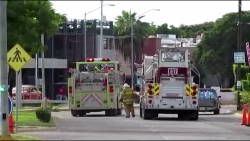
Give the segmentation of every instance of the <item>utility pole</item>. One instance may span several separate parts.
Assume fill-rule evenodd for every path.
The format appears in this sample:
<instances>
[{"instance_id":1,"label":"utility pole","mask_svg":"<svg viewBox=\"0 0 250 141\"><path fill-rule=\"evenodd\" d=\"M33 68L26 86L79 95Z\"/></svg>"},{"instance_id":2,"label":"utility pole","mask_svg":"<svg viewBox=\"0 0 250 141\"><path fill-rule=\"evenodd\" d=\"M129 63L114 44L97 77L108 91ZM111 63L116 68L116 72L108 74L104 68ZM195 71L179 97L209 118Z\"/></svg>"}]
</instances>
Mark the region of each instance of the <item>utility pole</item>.
<instances>
[{"instance_id":1,"label":"utility pole","mask_svg":"<svg viewBox=\"0 0 250 141\"><path fill-rule=\"evenodd\" d=\"M35 56L35 62L36 60L35 65L36 65L35 68L35 86L38 87L38 57L39 59L38 54L37 52Z\"/></svg>"},{"instance_id":2,"label":"utility pole","mask_svg":"<svg viewBox=\"0 0 250 141\"><path fill-rule=\"evenodd\" d=\"M45 52L44 50L41 54L42 60L41 59L42 63L41 62L42 66L42 102L43 108L47 108L47 102L45 94L45 63L44 52ZM41 34L41 42L42 46L46 45L44 43L44 34Z\"/></svg>"},{"instance_id":3,"label":"utility pole","mask_svg":"<svg viewBox=\"0 0 250 141\"><path fill-rule=\"evenodd\" d=\"M98 57L102 58L102 54L103 44L103 22L102 24L103 20L103 0L101 0L101 15L100 28L100 47L99 54L100 56Z\"/></svg>"},{"instance_id":4,"label":"utility pole","mask_svg":"<svg viewBox=\"0 0 250 141\"><path fill-rule=\"evenodd\" d=\"M130 14L131 28L131 86L132 90L134 87L134 54L133 39L133 23L134 23L131 11L130 9Z\"/></svg>"},{"instance_id":5,"label":"utility pole","mask_svg":"<svg viewBox=\"0 0 250 141\"><path fill-rule=\"evenodd\" d=\"M6 3L7 5L6 1L0 1L0 62L1 60L0 69L0 86L3 87L4 87L4 91L1 92L1 133L1 137L2 139L6 139L11 136L9 134L8 113L8 94L7 90L8 86L8 82L7 65L7 22Z\"/></svg>"},{"instance_id":6,"label":"utility pole","mask_svg":"<svg viewBox=\"0 0 250 141\"><path fill-rule=\"evenodd\" d=\"M240 52L241 50L242 35L241 31L242 21L241 17L242 15L241 16L242 12L241 8L242 6L242 1L240 0L238 2L238 46L237 51ZM238 89L237 98L237 110L240 110L241 109L240 98L240 92L241 88L239 87L240 88L236 88ZM237 82L241 81L241 65L239 62L237 68L238 68L237 73Z\"/></svg>"},{"instance_id":7,"label":"utility pole","mask_svg":"<svg viewBox=\"0 0 250 141\"><path fill-rule=\"evenodd\" d=\"M84 15L84 53L85 61L87 58L87 33L86 20L86 12Z\"/></svg>"}]
</instances>

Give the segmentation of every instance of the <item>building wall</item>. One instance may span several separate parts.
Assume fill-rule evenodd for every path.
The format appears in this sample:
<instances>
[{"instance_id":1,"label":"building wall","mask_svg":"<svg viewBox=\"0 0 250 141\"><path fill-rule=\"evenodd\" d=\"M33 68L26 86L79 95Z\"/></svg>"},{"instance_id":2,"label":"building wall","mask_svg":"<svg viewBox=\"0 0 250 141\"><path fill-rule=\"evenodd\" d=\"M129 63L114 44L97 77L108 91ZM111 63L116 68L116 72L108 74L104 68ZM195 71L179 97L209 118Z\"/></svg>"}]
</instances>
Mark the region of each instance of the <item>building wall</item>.
<instances>
[{"instance_id":1,"label":"building wall","mask_svg":"<svg viewBox=\"0 0 250 141\"><path fill-rule=\"evenodd\" d=\"M141 64L143 60L143 54L145 54L151 56L152 56L157 53L158 49L160 48L161 42L161 38L157 38L153 37L154 38L147 38L144 44L144 45L138 53L136 57L136 61L135 62L139 64Z\"/></svg>"},{"instance_id":2,"label":"building wall","mask_svg":"<svg viewBox=\"0 0 250 141\"><path fill-rule=\"evenodd\" d=\"M95 57L106 58L110 58L110 60L115 61L119 60L118 59L116 56L115 43L115 38L114 36L106 35L103 36L103 43L104 41L103 45L105 46L101 47L100 46L100 35L96 35L96 45L97 51ZM101 51L101 55L100 57L100 53Z\"/></svg>"}]
</instances>

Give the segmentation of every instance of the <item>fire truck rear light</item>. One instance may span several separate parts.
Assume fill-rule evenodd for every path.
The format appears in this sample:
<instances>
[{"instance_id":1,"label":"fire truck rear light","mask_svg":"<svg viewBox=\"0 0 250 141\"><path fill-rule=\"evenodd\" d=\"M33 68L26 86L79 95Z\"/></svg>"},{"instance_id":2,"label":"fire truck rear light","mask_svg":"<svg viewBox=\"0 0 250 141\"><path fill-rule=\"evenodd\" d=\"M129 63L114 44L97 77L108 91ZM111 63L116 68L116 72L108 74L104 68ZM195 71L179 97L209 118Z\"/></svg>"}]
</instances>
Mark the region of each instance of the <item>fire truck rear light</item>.
<instances>
[{"instance_id":1,"label":"fire truck rear light","mask_svg":"<svg viewBox=\"0 0 250 141\"><path fill-rule=\"evenodd\" d=\"M110 86L109 88L109 92L112 93L114 92L113 87L114 86Z\"/></svg>"},{"instance_id":2,"label":"fire truck rear light","mask_svg":"<svg viewBox=\"0 0 250 141\"><path fill-rule=\"evenodd\" d=\"M148 103L151 104L152 104L153 101L152 100L148 100Z\"/></svg>"},{"instance_id":3,"label":"fire truck rear light","mask_svg":"<svg viewBox=\"0 0 250 141\"><path fill-rule=\"evenodd\" d=\"M195 90L192 94L194 96L197 94Z\"/></svg>"},{"instance_id":4,"label":"fire truck rear light","mask_svg":"<svg viewBox=\"0 0 250 141\"><path fill-rule=\"evenodd\" d=\"M149 89L152 89L154 87L150 84L148 84Z\"/></svg>"},{"instance_id":5,"label":"fire truck rear light","mask_svg":"<svg viewBox=\"0 0 250 141\"><path fill-rule=\"evenodd\" d=\"M198 103L195 101L192 102L194 106L195 105Z\"/></svg>"},{"instance_id":6,"label":"fire truck rear light","mask_svg":"<svg viewBox=\"0 0 250 141\"><path fill-rule=\"evenodd\" d=\"M72 90L72 86L70 86L69 89L69 93L70 93L74 92Z\"/></svg>"},{"instance_id":7,"label":"fire truck rear light","mask_svg":"<svg viewBox=\"0 0 250 141\"><path fill-rule=\"evenodd\" d=\"M195 89L193 90L197 89L197 86L193 86L192 89Z\"/></svg>"},{"instance_id":8,"label":"fire truck rear light","mask_svg":"<svg viewBox=\"0 0 250 141\"><path fill-rule=\"evenodd\" d=\"M87 60L86 58L87 62L93 62L94 60L94 58L87 58Z\"/></svg>"},{"instance_id":9,"label":"fire truck rear light","mask_svg":"<svg viewBox=\"0 0 250 141\"><path fill-rule=\"evenodd\" d=\"M110 61L110 59L108 58L103 58L102 61Z\"/></svg>"},{"instance_id":10,"label":"fire truck rear light","mask_svg":"<svg viewBox=\"0 0 250 141\"><path fill-rule=\"evenodd\" d=\"M153 95L153 92L152 91L148 91L149 94L152 95Z\"/></svg>"}]
</instances>

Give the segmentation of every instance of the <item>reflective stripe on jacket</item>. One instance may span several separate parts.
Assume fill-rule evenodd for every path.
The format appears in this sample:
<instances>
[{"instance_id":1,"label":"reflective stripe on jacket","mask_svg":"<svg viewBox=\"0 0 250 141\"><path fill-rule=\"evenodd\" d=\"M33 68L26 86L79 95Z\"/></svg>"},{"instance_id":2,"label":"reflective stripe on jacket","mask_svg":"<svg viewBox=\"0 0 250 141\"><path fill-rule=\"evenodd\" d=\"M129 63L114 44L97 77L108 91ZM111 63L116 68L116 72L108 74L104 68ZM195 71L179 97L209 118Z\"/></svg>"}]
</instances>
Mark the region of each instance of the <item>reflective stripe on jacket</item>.
<instances>
[{"instance_id":1,"label":"reflective stripe on jacket","mask_svg":"<svg viewBox=\"0 0 250 141\"><path fill-rule=\"evenodd\" d=\"M94 71L96 72L100 72L100 69L98 67L94 67Z\"/></svg>"},{"instance_id":2,"label":"reflective stripe on jacket","mask_svg":"<svg viewBox=\"0 0 250 141\"><path fill-rule=\"evenodd\" d=\"M134 94L133 89L129 88L125 88L122 92L121 95L121 99L122 97L123 102L128 104L131 103L132 104L134 99L133 94Z\"/></svg>"}]
</instances>

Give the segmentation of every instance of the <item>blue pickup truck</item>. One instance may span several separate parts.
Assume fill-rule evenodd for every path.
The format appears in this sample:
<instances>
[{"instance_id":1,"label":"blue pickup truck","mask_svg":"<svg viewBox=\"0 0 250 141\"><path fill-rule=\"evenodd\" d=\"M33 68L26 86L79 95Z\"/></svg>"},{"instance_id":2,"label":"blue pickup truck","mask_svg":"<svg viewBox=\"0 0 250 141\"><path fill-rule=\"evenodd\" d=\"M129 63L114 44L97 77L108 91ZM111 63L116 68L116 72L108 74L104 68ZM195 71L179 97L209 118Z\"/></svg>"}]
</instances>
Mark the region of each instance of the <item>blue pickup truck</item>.
<instances>
[{"instance_id":1,"label":"blue pickup truck","mask_svg":"<svg viewBox=\"0 0 250 141\"><path fill-rule=\"evenodd\" d=\"M220 110L221 106L220 101L221 96L218 96L215 90L210 88L200 88L199 93L199 111L202 112L214 112L215 116L216 115L220 114Z\"/></svg>"}]
</instances>

